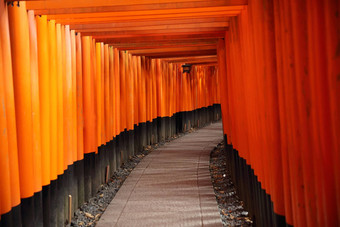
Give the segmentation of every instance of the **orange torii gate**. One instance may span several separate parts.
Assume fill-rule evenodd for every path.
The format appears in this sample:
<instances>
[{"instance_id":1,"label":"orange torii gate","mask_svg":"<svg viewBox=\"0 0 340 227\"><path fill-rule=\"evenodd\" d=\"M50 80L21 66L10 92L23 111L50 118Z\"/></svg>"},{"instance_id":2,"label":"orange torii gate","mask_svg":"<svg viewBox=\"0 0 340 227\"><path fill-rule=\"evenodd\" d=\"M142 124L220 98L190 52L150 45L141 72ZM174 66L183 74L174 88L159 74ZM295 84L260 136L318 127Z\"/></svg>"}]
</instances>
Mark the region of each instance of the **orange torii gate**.
<instances>
[{"instance_id":1,"label":"orange torii gate","mask_svg":"<svg viewBox=\"0 0 340 227\"><path fill-rule=\"evenodd\" d=\"M39 1L0 1L0 104L0 179L0 202L1 226L19 226L60 225L68 219L68 211L64 209L69 193L73 196L72 210L76 208L95 193L99 185L105 181L105 168L110 167L110 174L145 146L164 140L175 134L222 117L229 158L230 169L234 174L234 180L248 209L260 226L272 226L285 224L297 226L337 226L340 222L339 134L340 124L338 31L339 27L339 2L335 0L316 1L248 0L138 0L92 1L43 0ZM183 73L181 65L191 64L191 73Z\"/></svg>"}]
</instances>

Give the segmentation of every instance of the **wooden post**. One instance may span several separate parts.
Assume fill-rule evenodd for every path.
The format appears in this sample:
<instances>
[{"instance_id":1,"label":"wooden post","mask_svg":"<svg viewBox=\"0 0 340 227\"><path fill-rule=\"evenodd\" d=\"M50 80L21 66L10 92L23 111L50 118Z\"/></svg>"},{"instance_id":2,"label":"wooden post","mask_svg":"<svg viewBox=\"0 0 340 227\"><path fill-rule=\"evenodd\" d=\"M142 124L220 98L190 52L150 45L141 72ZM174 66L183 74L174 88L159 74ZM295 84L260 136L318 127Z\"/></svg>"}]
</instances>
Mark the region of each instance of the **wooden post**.
<instances>
[{"instance_id":1,"label":"wooden post","mask_svg":"<svg viewBox=\"0 0 340 227\"><path fill-rule=\"evenodd\" d=\"M71 224L72 216L72 195L69 195L68 198L68 222L69 226Z\"/></svg>"}]
</instances>

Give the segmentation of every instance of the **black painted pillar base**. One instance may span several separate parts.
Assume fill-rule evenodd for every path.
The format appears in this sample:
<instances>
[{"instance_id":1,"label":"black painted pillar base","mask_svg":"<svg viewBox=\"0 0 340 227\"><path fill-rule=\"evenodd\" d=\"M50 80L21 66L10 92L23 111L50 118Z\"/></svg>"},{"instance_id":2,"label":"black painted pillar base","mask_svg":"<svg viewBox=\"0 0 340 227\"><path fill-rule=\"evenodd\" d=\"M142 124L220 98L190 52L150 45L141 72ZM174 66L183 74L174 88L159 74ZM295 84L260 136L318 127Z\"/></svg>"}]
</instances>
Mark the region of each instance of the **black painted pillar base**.
<instances>
[{"instance_id":1,"label":"black painted pillar base","mask_svg":"<svg viewBox=\"0 0 340 227\"><path fill-rule=\"evenodd\" d=\"M107 144L108 148L108 162L110 167L109 176L113 175L113 174L116 169L116 162L115 158L116 160L115 153L115 138L114 138Z\"/></svg>"},{"instance_id":2,"label":"black painted pillar base","mask_svg":"<svg viewBox=\"0 0 340 227\"><path fill-rule=\"evenodd\" d=\"M0 223L0 227L11 227L22 226L22 216L21 212L22 212L21 208L22 204L19 205L14 207L8 212L6 213L1 215ZM35 224L34 220L33 223L34 224ZM41 208L40 211L42 212ZM35 223L38 224L38 222ZM42 225L43 224L39 225L42 226ZM37 211L39 211L38 209ZM29 203L28 204L29 206Z\"/></svg>"},{"instance_id":3,"label":"black painted pillar base","mask_svg":"<svg viewBox=\"0 0 340 227\"><path fill-rule=\"evenodd\" d=\"M152 133L151 140L151 144L154 144L158 142L159 141L158 134L157 120L156 118L154 119L153 120L151 124L152 126Z\"/></svg>"},{"instance_id":4,"label":"black painted pillar base","mask_svg":"<svg viewBox=\"0 0 340 227\"><path fill-rule=\"evenodd\" d=\"M43 211L43 222L44 226L48 227L50 226L50 222L51 216L50 217L51 205L51 186L49 185L45 185L47 186L43 186L42 193Z\"/></svg>"},{"instance_id":5,"label":"black painted pillar base","mask_svg":"<svg viewBox=\"0 0 340 227\"><path fill-rule=\"evenodd\" d=\"M121 153L122 147L121 149L122 143L122 133L120 133L120 134L116 136L116 151L115 149L116 157L116 167L118 170L121 165L122 161L121 159L122 159Z\"/></svg>"},{"instance_id":6,"label":"black painted pillar base","mask_svg":"<svg viewBox=\"0 0 340 227\"><path fill-rule=\"evenodd\" d=\"M149 145L151 144L152 130L152 125L150 121L147 121L146 124L147 139L147 144L145 145Z\"/></svg>"},{"instance_id":7,"label":"black painted pillar base","mask_svg":"<svg viewBox=\"0 0 340 227\"><path fill-rule=\"evenodd\" d=\"M182 112L182 125L183 123L182 128L182 132L186 132L188 129L188 119L187 112Z\"/></svg>"},{"instance_id":8,"label":"black painted pillar base","mask_svg":"<svg viewBox=\"0 0 340 227\"><path fill-rule=\"evenodd\" d=\"M176 127L176 117L174 114L171 118L171 135L172 137L175 136L177 130Z\"/></svg>"},{"instance_id":9,"label":"black painted pillar base","mask_svg":"<svg viewBox=\"0 0 340 227\"><path fill-rule=\"evenodd\" d=\"M113 174L119 167L117 164L118 163L117 150L117 135L113 140L113 145L112 143L113 149L113 157L114 163L113 161L113 166L111 174L112 176Z\"/></svg>"},{"instance_id":10,"label":"black painted pillar base","mask_svg":"<svg viewBox=\"0 0 340 227\"><path fill-rule=\"evenodd\" d=\"M134 153L137 154L141 151L141 144L140 137L141 139L140 134L140 124L138 125L135 124L134 127Z\"/></svg>"},{"instance_id":11,"label":"black painted pillar base","mask_svg":"<svg viewBox=\"0 0 340 227\"><path fill-rule=\"evenodd\" d=\"M62 175L58 175L57 182L58 180L57 187L57 196L58 198L56 202L57 210L57 220L58 226L63 226L66 218L64 214L64 201L63 197L65 196L64 179L65 177L63 173Z\"/></svg>"},{"instance_id":12,"label":"black painted pillar base","mask_svg":"<svg viewBox=\"0 0 340 227\"><path fill-rule=\"evenodd\" d=\"M165 129L166 131L165 127L166 127L165 119L161 117L159 117L156 119L157 123L157 130L158 142L164 142L165 140Z\"/></svg>"},{"instance_id":13,"label":"black painted pillar base","mask_svg":"<svg viewBox=\"0 0 340 227\"><path fill-rule=\"evenodd\" d=\"M12 207L12 209L10 213L12 213L12 219L13 227L20 226L22 225L22 218L21 209L21 205L17 205L19 206ZM36 203L38 204L35 206L35 218L34 222L37 227L42 227L42 206L41 197L41 192L36 193L39 194L40 194L39 199L40 197L40 204Z\"/></svg>"},{"instance_id":14,"label":"black painted pillar base","mask_svg":"<svg viewBox=\"0 0 340 227\"><path fill-rule=\"evenodd\" d=\"M102 175L101 176L101 180L100 184L101 184L105 183L106 177L106 169L110 164L110 159L109 154L110 156L110 151L109 142L105 144L101 157L101 171L100 171Z\"/></svg>"},{"instance_id":15,"label":"black painted pillar base","mask_svg":"<svg viewBox=\"0 0 340 227\"><path fill-rule=\"evenodd\" d=\"M171 125L171 121L170 117L165 117L165 126L166 124L165 131L165 139L168 140L171 136L171 127L172 129Z\"/></svg>"},{"instance_id":16,"label":"black painted pillar base","mask_svg":"<svg viewBox=\"0 0 340 227\"><path fill-rule=\"evenodd\" d=\"M199 119L199 109L198 111L197 109L193 111L194 117L193 123L193 127L198 128L196 127L200 127L198 125Z\"/></svg>"},{"instance_id":17,"label":"black painted pillar base","mask_svg":"<svg viewBox=\"0 0 340 227\"><path fill-rule=\"evenodd\" d=\"M30 198L21 199L21 208L22 224L23 226L34 227L34 222L31 221L34 220L34 201L33 197L28 197Z\"/></svg>"},{"instance_id":18,"label":"black painted pillar base","mask_svg":"<svg viewBox=\"0 0 340 227\"><path fill-rule=\"evenodd\" d=\"M182 133L181 132L182 126L182 122L181 113L177 113L175 114L176 128L176 134Z\"/></svg>"},{"instance_id":19,"label":"black painted pillar base","mask_svg":"<svg viewBox=\"0 0 340 227\"><path fill-rule=\"evenodd\" d=\"M286 222L285 217L280 215L276 214L273 209L273 204L270 195L266 193L266 191L262 189L261 182L259 182L257 177L254 173L253 169L246 162L246 160L239 156L238 150L233 149L232 145L228 144L227 138L225 134L224 138L225 142L225 151L227 154L227 160L233 183L236 185L237 191L240 197L245 203L245 208L249 211L249 215L252 219L254 223L253 226L275 226L273 227L289 226Z\"/></svg>"},{"instance_id":20,"label":"black painted pillar base","mask_svg":"<svg viewBox=\"0 0 340 227\"><path fill-rule=\"evenodd\" d=\"M128 133L127 154L127 160L128 160L133 156L134 156L135 153L134 148L134 142L135 144L134 137L134 132L135 134L134 130L129 130Z\"/></svg>"},{"instance_id":21,"label":"black painted pillar base","mask_svg":"<svg viewBox=\"0 0 340 227\"><path fill-rule=\"evenodd\" d=\"M127 132L125 129L120 135L119 148L120 162L119 166L121 166L125 161L126 163L126 156L127 138L128 140Z\"/></svg>"},{"instance_id":22,"label":"black painted pillar base","mask_svg":"<svg viewBox=\"0 0 340 227\"><path fill-rule=\"evenodd\" d=\"M94 169L94 165L95 153L94 152L90 153L84 154L84 189L85 201L89 200L92 196L92 180Z\"/></svg>"},{"instance_id":23,"label":"black painted pillar base","mask_svg":"<svg viewBox=\"0 0 340 227\"><path fill-rule=\"evenodd\" d=\"M84 159L80 160L75 163L76 173L75 173L76 175L78 187L78 206L79 206L85 202L84 182Z\"/></svg>"},{"instance_id":24,"label":"black painted pillar base","mask_svg":"<svg viewBox=\"0 0 340 227\"><path fill-rule=\"evenodd\" d=\"M92 197L95 196L95 195L98 190L101 180L101 172L102 174L101 168L102 170L101 165L100 154L102 149L99 147L97 152L94 156L94 166L92 180Z\"/></svg>"},{"instance_id":25,"label":"black painted pillar base","mask_svg":"<svg viewBox=\"0 0 340 227\"><path fill-rule=\"evenodd\" d=\"M37 226L42 227L43 225L43 212L42 195L42 191L40 191L35 193L34 194L33 198L34 202L34 219L33 221L36 227ZM18 214L14 215L13 208L12 210L14 219L13 218L13 222L14 226L20 226L20 224L14 222L18 221L21 222L21 218L20 220L14 220L18 217L20 217L21 216L15 216L20 214Z\"/></svg>"},{"instance_id":26,"label":"black painted pillar base","mask_svg":"<svg viewBox=\"0 0 340 227\"><path fill-rule=\"evenodd\" d=\"M147 145L147 123L141 123L140 126L140 132L141 148L141 152Z\"/></svg>"},{"instance_id":27,"label":"black painted pillar base","mask_svg":"<svg viewBox=\"0 0 340 227\"><path fill-rule=\"evenodd\" d=\"M49 222L51 227L58 227L57 218L57 206L55 206L56 203L58 198L56 197L58 196L57 189L57 180L54 180L50 182L50 218Z\"/></svg>"}]
</instances>

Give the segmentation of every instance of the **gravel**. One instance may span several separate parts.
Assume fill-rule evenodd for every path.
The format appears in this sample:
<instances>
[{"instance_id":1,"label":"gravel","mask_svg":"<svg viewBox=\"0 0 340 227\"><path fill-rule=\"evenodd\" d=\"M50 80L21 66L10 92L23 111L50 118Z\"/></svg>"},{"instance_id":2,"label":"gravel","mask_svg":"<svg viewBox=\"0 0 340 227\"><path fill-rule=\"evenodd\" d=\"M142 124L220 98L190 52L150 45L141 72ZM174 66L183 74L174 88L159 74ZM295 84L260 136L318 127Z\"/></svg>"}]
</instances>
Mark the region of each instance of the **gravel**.
<instances>
[{"instance_id":1,"label":"gravel","mask_svg":"<svg viewBox=\"0 0 340 227\"><path fill-rule=\"evenodd\" d=\"M216 199L217 200L223 225L224 226L240 226L245 227L252 226L253 221L249 218L248 213L244 208L243 203L237 195L235 186L231 180L231 176L229 171L227 167L227 159L226 152L224 148L224 142L222 142L211 152L210 159L210 170L212 182L214 188Z\"/></svg>"}]
</instances>

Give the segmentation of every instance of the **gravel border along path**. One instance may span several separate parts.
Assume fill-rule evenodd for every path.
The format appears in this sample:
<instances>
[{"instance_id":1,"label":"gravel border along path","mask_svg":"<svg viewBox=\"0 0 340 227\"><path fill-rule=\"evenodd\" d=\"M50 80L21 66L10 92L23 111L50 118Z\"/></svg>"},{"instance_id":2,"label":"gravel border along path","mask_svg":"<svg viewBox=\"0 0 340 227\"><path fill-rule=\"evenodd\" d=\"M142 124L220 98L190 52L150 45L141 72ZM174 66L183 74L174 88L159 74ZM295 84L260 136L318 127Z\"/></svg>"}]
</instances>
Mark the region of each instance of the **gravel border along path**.
<instances>
[{"instance_id":1,"label":"gravel border along path","mask_svg":"<svg viewBox=\"0 0 340 227\"><path fill-rule=\"evenodd\" d=\"M227 165L226 158L227 160L226 152L224 148L224 140L211 152L210 159L210 168L211 178L219 208L222 221L224 226L238 226L245 227L252 226L252 220L249 218L248 213L244 208L243 203L237 195L235 186L231 180L231 177Z\"/></svg>"}]
</instances>

